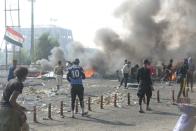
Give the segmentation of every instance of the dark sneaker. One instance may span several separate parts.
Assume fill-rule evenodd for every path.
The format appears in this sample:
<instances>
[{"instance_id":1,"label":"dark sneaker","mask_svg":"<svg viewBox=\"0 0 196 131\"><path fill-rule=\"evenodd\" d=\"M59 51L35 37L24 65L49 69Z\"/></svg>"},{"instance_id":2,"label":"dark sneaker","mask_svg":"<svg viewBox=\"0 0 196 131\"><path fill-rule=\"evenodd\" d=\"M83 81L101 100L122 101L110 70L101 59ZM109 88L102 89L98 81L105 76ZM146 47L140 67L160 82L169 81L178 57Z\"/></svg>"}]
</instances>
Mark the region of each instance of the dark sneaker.
<instances>
[{"instance_id":1,"label":"dark sneaker","mask_svg":"<svg viewBox=\"0 0 196 131\"><path fill-rule=\"evenodd\" d=\"M152 111L153 110L149 107L145 109L148 111Z\"/></svg>"},{"instance_id":2,"label":"dark sneaker","mask_svg":"<svg viewBox=\"0 0 196 131\"><path fill-rule=\"evenodd\" d=\"M87 116L88 114L88 112L84 112L83 114L82 112L82 116Z\"/></svg>"},{"instance_id":3,"label":"dark sneaker","mask_svg":"<svg viewBox=\"0 0 196 131\"><path fill-rule=\"evenodd\" d=\"M138 111L141 113L146 113L142 110Z\"/></svg>"}]
</instances>

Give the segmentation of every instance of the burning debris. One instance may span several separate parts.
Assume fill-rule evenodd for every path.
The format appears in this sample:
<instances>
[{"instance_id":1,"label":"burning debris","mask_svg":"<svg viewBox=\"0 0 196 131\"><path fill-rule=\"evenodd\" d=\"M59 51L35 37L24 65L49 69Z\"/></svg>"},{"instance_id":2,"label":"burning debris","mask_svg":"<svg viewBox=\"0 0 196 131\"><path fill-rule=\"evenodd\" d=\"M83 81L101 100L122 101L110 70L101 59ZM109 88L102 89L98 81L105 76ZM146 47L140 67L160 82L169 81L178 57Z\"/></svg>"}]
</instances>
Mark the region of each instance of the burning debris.
<instances>
[{"instance_id":1,"label":"burning debris","mask_svg":"<svg viewBox=\"0 0 196 131\"><path fill-rule=\"evenodd\" d=\"M86 78L90 78L93 77L96 71L93 69L88 69L84 71L84 73L86 77Z\"/></svg>"}]
</instances>

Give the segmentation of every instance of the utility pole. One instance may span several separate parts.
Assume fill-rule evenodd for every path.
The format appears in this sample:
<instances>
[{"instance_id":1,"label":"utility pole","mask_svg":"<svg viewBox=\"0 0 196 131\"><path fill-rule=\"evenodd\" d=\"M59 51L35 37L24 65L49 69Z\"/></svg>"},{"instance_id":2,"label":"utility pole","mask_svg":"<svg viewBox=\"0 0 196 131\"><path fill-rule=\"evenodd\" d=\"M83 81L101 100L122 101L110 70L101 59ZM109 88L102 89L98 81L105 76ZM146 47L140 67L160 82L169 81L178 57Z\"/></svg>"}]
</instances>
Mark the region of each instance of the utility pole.
<instances>
[{"instance_id":1,"label":"utility pole","mask_svg":"<svg viewBox=\"0 0 196 131\"><path fill-rule=\"evenodd\" d=\"M7 0L5 0L5 29L7 29L7 27L15 27L20 28L20 2L21 1L17 0L18 6L17 8L13 9L7 9ZM13 22L12 25L8 25L7 20L7 15L8 11L11 15L12 12L17 12L18 16L17 14L18 21L17 25L13 25ZM6 60L5 59L6 63L5 61L6 65L6 69L7 71L8 63L8 50L7 46L8 42L6 40L5 42L5 46ZM13 45L13 50L12 51L13 55L13 59L16 59L14 58L15 56L15 45Z\"/></svg>"},{"instance_id":2,"label":"utility pole","mask_svg":"<svg viewBox=\"0 0 196 131\"><path fill-rule=\"evenodd\" d=\"M34 54L35 56L34 51L34 0L31 0L31 53L30 51L31 55L31 63L34 62Z\"/></svg>"}]
</instances>

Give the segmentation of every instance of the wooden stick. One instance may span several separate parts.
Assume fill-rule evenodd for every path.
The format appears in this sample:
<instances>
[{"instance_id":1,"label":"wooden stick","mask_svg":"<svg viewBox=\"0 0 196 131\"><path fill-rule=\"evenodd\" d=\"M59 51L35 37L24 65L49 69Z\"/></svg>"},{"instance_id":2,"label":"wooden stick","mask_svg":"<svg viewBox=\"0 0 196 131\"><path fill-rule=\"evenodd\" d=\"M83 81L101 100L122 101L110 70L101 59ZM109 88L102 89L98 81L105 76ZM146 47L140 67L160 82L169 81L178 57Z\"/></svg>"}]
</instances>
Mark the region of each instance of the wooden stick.
<instances>
[{"instance_id":1,"label":"wooden stick","mask_svg":"<svg viewBox=\"0 0 196 131\"><path fill-rule=\"evenodd\" d=\"M103 96L101 96L100 101L100 109L103 109Z\"/></svg>"},{"instance_id":2,"label":"wooden stick","mask_svg":"<svg viewBox=\"0 0 196 131\"><path fill-rule=\"evenodd\" d=\"M172 102L175 103L175 92L176 91L172 90Z\"/></svg>"},{"instance_id":3,"label":"wooden stick","mask_svg":"<svg viewBox=\"0 0 196 131\"><path fill-rule=\"evenodd\" d=\"M60 106L60 116L63 117L64 117L63 110L63 101L61 101Z\"/></svg>"},{"instance_id":4,"label":"wooden stick","mask_svg":"<svg viewBox=\"0 0 196 131\"><path fill-rule=\"evenodd\" d=\"M157 102L160 103L160 94L158 89L157 92Z\"/></svg>"},{"instance_id":5,"label":"wooden stick","mask_svg":"<svg viewBox=\"0 0 196 131\"><path fill-rule=\"evenodd\" d=\"M114 97L114 107L117 107L117 94L115 94Z\"/></svg>"},{"instance_id":6,"label":"wooden stick","mask_svg":"<svg viewBox=\"0 0 196 131\"><path fill-rule=\"evenodd\" d=\"M52 119L51 114L51 103L49 103L48 108L48 118L51 119Z\"/></svg>"},{"instance_id":7,"label":"wooden stick","mask_svg":"<svg viewBox=\"0 0 196 131\"><path fill-rule=\"evenodd\" d=\"M128 99L127 104L130 105L130 93L128 93L127 96L127 101Z\"/></svg>"},{"instance_id":8,"label":"wooden stick","mask_svg":"<svg viewBox=\"0 0 196 131\"><path fill-rule=\"evenodd\" d=\"M33 121L36 122L37 122L37 118L36 114L37 116L36 106L32 107L34 108L33 111Z\"/></svg>"},{"instance_id":9,"label":"wooden stick","mask_svg":"<svg viewBox=\"0 0 196 131\"><path fill-rule=\"evenodd\" d=\"M92 111L91 106L91 97L88 97L88 110L91 111Z\"/></svg>"}]
</instances>

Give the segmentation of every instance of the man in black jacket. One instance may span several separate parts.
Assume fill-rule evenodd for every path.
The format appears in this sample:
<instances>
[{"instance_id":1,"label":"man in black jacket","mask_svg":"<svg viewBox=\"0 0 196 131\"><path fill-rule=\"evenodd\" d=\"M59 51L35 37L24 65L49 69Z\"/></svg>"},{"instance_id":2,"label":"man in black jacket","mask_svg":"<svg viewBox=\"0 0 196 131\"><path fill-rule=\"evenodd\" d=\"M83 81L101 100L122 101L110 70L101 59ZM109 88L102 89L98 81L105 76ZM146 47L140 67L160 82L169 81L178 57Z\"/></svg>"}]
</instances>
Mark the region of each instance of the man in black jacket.
<instances>
[{"instance_id":1,"label":"man in black jacket","mask_svg":"<svg viewBox=\"0 0 196 131\"><path fill-rule=\"evenodd\" d=\"M178 75L180 75L180 82L179 80L180 84L180 88L177 98L178 98L178 100L183 92L183 96L186 97L186 90L185 86L186 88L187 75L189 67L188 66L188 60L186 59L185 58L184 63L180 68L179 73L178 71Z\"/></svg>"},{"instance_id":2,"label":"man in black jacket","mask_svg":"<svg viewBox=\"0 0 196 131\"><path fill-rule=\"evenodd\" d=\"M137 80L139 84L139 86L138 90L137 95L139 98L139 104L140 108L139 112L141 113L145 113L144 112L142 108L142 101L145 95L147 96L147 105L146 110L150 111L151 110L149 106L151 95L152 97L152 83L150 71L148 67L149 67L150 62L146 59L145 61L144 59L144 66L139 69L138 72L137 76Z\"/></svg>"},{"instance_id":3,"label":"man in black jacket","mask_svg":"<svg viewBox=\"0 0 196 131\"><path fill-rule=\"evenodd\" d=\"M187 86L188 88L190 83L191 90L193 93L193 84L194 76L195 66L191 57L188 58L188 63L189 67L187 77Z\"/></svg>"}]
</instances>

